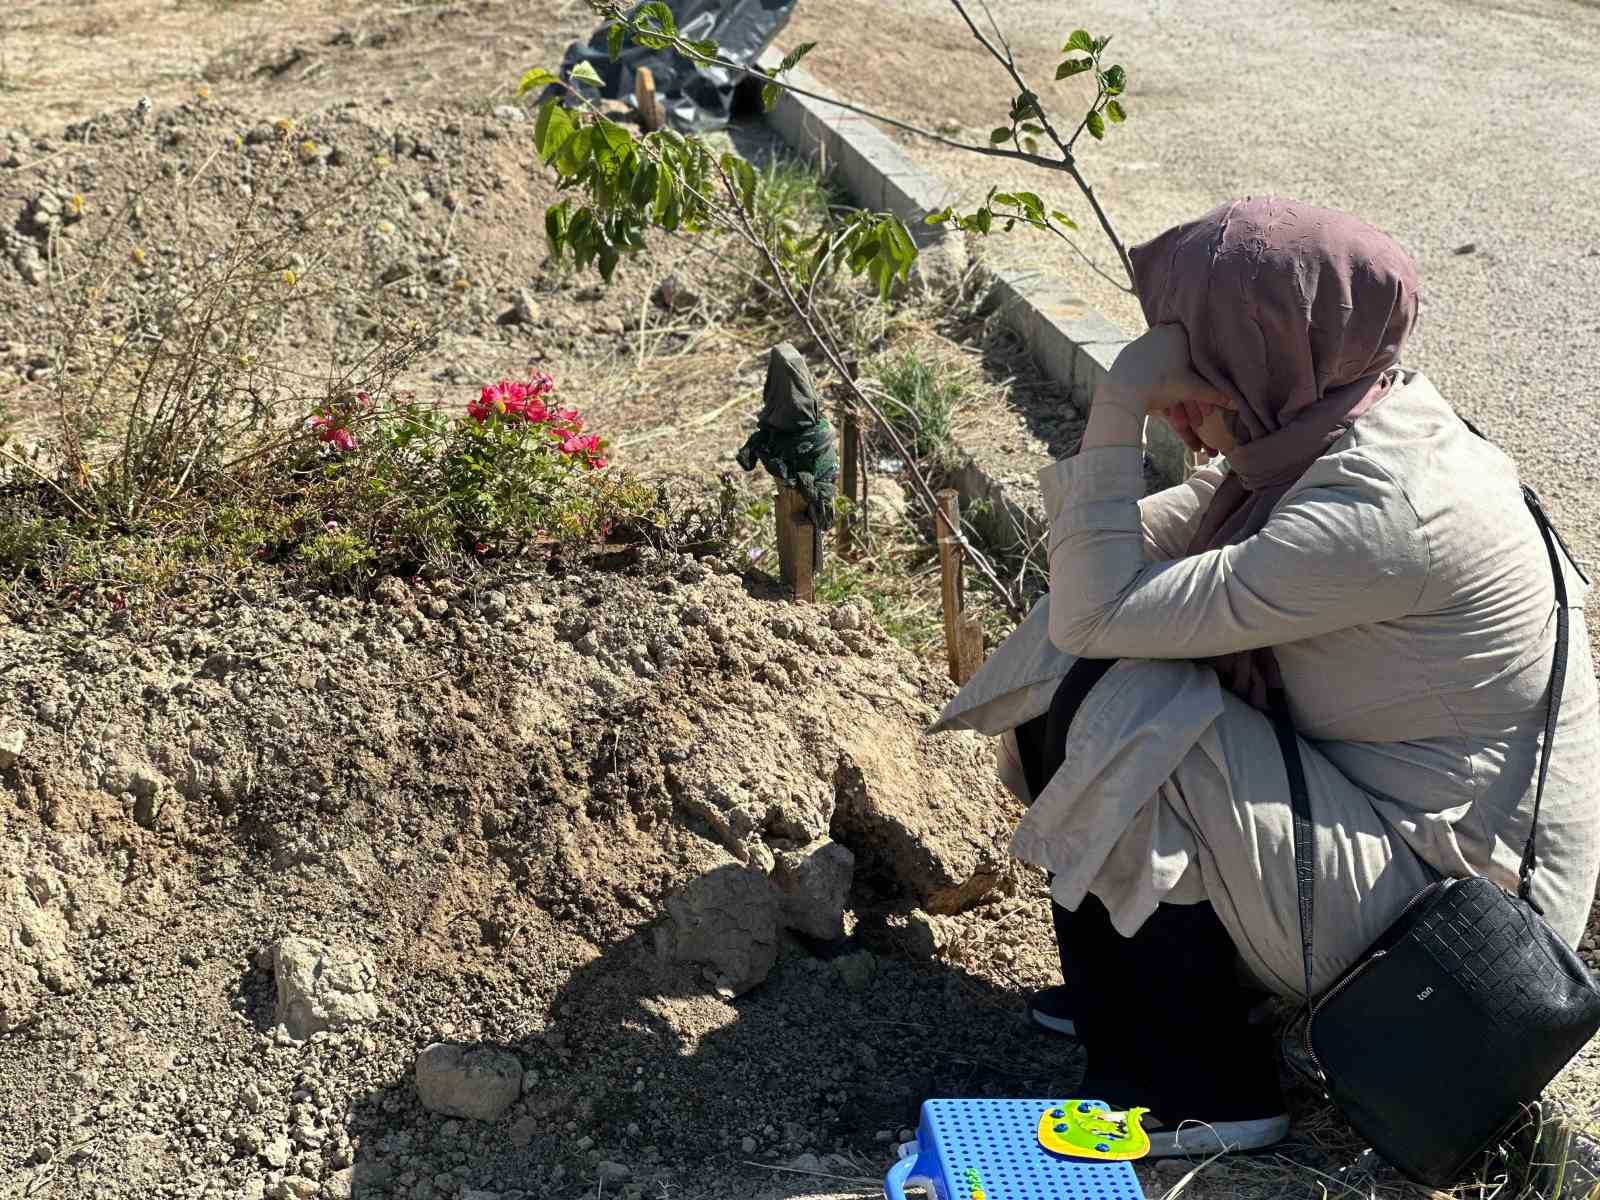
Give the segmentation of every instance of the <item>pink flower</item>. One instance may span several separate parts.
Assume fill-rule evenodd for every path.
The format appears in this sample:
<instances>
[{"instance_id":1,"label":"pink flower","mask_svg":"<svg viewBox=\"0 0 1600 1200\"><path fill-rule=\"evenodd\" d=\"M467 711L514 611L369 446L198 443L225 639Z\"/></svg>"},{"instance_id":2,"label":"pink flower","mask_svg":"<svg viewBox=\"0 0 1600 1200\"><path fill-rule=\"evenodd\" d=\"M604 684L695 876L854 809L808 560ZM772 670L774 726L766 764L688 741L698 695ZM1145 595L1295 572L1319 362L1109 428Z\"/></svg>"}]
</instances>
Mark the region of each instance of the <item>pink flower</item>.
<instances>
[{"instance_id":1,"label":"pink flower","mask_svg":"<svg viewBox=\"0 0 1600 1200\"><path fill-rule=\"evenodd\" d=\"M357 442L350 430L343 425L338 417L328 411L322 411L310 418L307 423L308 429L315 434L320 442L331 445L339 451L347 453L356 449Z\"/></svg>"},{"instance_id":2,"label":"pink flower","mask_svg":"<svg viewBox=\"0 0 1600 1200\"><path fill-rule=\"evenodd\" d=\"M526 382L513 381L503 379L482 389L479 398L468 405L468 416L480 422L487 420L491 415L517 417L534 424L544 423L548 418L548 411L541 398L554 389L553 377L539 372L534 378Z\"/></svg>"},{"instance_id":3,"label":"pink flower","mask_svg":"<svg viewBox=\"0 0 1600 1200\"><path fill-rule=\"evenodd\" d=\"M582 431L584 422L578 410L568 409L553 413L550 418L558 433L565 435L575 435Z\"/></svg>"},{"instance_id":4,"label":"pink flower","mask_svg":"<svg viewBox=\"0 0 1600 1200\"><path fill-rule=\"evenodd\" d=\"M569 434L559 443L562 453L581 459L585 467L591 469L603 468L607 463L604 453L604 443L598 435L581 436L577 434Z\"/></svg>"}]
</instances>

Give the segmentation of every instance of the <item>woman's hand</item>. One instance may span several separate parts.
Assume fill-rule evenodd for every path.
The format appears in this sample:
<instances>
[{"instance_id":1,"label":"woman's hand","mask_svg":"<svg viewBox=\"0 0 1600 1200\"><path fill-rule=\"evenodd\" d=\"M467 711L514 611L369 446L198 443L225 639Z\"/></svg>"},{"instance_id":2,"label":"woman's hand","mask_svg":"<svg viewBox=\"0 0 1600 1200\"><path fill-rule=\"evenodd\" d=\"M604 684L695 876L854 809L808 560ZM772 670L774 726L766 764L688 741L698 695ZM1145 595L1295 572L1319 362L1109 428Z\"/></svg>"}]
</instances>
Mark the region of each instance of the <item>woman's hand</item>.
<instances>
[{"instance_id":1,"label":"woman's hand","mask_svg":"<svg viewBox=\"0 0 1600 1200\"><path fill-rule=\"evenodd\" d=\"M1119 354L1106 380L1096 392L1094 404L1115 404L1143 417L1153 413L1166 414L1178 409L1186 416L1185 424L1192 428L1201 422L1201 406L1231 408L1229 401L1195 372L1191 364L1187 336L1180 324L1157 325L1126 346Z\"/></svg>"}]
</instances>

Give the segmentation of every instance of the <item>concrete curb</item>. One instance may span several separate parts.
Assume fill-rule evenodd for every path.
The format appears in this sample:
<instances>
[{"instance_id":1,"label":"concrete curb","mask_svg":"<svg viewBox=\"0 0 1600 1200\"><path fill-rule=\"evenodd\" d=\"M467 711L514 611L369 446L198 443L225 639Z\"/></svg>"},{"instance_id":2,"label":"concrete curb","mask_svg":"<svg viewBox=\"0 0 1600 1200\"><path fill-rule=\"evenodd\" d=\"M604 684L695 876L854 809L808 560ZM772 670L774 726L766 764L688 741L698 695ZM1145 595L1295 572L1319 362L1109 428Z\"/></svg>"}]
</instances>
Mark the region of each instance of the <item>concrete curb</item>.
<instances>
[{"instance_id":1,"label":"concrete curb","mask_svg":"<svg viewBox=\"0 0 1600 1200\"><path fill-rule=\"evenodd\" d=\"M828 102L784 91L766 121L799 154L832 170L861 204L902 217L925 250L962 239L958 231L919 224L927 213L957 202L960 194L941 178L920 168L871 121ZM1062 386L1073 406L1085 414L1095 389L1129 338L1121 329L1073 294L1063 281L1035 271L980 266L989 288L989 301L1026 344L1044 372ZM984 510L995 534L1026 545L1044 533L1043 514L1024 497L1012 496L992 472L965 455L967 461L957 480L965 505ZM1157 476L1169 485L1183 479L1184 448L1164 421L1147 421L1144 448ZM825 96L833 94L807 72L797 67L786 77L798 86ZM760 60L761 67L777 67L783 52L774 47Z\"/></svg>"}]
</instances>

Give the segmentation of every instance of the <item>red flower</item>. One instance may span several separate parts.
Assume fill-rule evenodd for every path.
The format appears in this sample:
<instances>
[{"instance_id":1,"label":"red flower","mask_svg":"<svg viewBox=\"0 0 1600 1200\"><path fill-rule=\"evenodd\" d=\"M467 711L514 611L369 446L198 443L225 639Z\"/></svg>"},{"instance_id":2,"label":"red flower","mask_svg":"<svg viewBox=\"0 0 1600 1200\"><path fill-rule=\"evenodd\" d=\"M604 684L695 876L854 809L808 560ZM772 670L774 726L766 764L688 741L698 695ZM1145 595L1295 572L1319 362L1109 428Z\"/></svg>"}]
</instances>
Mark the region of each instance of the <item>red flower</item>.
<instances>
[{"instance_id":1,"label":"red flower","mask_svg":"<svg viewBox=\"0 0 1600 1200\"><path fill-rule=\"evenodd\" d=\"M350 430L343 425L339 417L327 411L322 411L310 418L307 423L308 429L315 434L320 442L334 446L337 450L347 453L356 449L357 442Z\"/></svg>"},{"instance_id":2,"label":"red flower","mask_svg":"<svg viewBox=\"0 0 1600 1200\"><path fill-rule=\"evenodd\" d=\"M480 422L487 420L491 415L516 417L535 424L545 423L550 417L542 398L554 389L553 377L545 373L537 373L531 380L524 382L503 379L482 389L478 399L468 403L468 416Z\"/></svg>"},{"instance_id":3,"label":"red flower","mask_svg":"<svg viewBox=\"0 0 1600 1200\"><path fill-rule=\"evenodd\" d=\"M591 469L603 468L608 464L603 452L605 448L603 441L598 435L581 436L576 434L569 434L559 443L562 453L579 458L585 467Z\"/></svg>"}]
</instances>

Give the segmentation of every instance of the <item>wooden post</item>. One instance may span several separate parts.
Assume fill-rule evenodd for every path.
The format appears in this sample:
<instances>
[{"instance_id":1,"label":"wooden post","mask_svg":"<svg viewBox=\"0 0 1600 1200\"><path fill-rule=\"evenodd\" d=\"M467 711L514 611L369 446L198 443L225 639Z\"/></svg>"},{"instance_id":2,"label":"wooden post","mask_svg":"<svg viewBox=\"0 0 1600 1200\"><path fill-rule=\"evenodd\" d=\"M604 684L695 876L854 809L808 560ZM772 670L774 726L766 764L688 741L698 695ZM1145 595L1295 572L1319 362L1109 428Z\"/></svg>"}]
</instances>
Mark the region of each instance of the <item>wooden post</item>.
<instances>
[{"instance_id":1,"label":"wooden post","mask_svg":"<svg viewBox=\"0 0 1600 1200\"><path fill-rule=\"evenodd\" d=\"M641 67L636 70L635 91L636 107L642 126L646 132L658 131L665 126L665 115L658 100L652 71L648 68Z\"/></svg>"},{"instance_id":2,"label":"wooden post","mask_svg":"<svg viewBox=\"0 0 1600 1200\"><path fill-rule=\"evenodd\" d=\"M854 407L846 407L841 418L842 462L841 470L844 496L849 502L847 515L839 524L838 552L845 561L853 561L859 557L859 544L855 533L865 517L861 480L859 421Z\"/></svg>"},{"instance_id":3,"label":"wooden post","mask_svg":"<svg viewBox=\"0 0 1600 1200\"><path fill-rule=\"evenodd\" d=\"M963 606L962 581L962 562L958 541L960 525L959 492L951 488L937 493L939 508L934 518L940 556L942 609L949 671L952 679L960 682L961 666L959 620Z\"/></svg>"},{"instance_id":4,"label":"wooden post","mask_svg":"<svg viewBox=\"0 0 1600 1200\"><path fill-rule=\"evenodd\" d=\"M964 611L959 615L957 632L959 669L955 677L958 686L965 686L982 666L984 659L984 646L983 629L976 617Z\"/></svg>"},{"instance_id":5,"label":"wooden post","mask_svg":"<svg viewBox=\"0 0 1600 1200\"><path fill-rule=\"evenodd\" d=\"M777 543L782 581L792 592L797 601L809 603L815 600L815 584L817 529L810 517L805 499L799 489L780 485L775 503Z\"/></svg>"}]
</instances>

